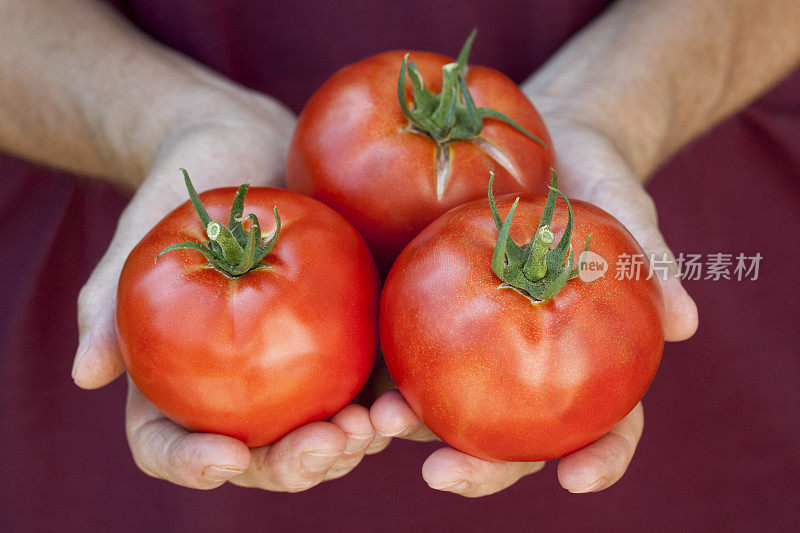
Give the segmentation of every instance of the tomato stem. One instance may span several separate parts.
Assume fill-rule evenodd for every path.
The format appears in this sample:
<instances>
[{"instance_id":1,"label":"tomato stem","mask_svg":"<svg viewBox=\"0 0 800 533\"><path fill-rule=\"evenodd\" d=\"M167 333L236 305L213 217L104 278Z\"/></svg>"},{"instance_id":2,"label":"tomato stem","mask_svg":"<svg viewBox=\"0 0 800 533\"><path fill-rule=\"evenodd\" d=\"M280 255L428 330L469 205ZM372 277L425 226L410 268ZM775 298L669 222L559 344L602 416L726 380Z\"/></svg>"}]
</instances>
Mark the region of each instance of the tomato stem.
<instances>
[{"instance_id":1,"label":"tomato stem","mask_svg":"<svg viewBox=\"0 0 800 533\"><path fill-rule=\"evenodd\" d=\"M439 144L477 137L484 127L484 118L490 118L504 122L534 141L547 148L546 144L511 118L496 110L488 108L478 108L475 104L465 82L468 58L477 30L473 30L461 50L456 62L446 64L442 68L442 90L438 93L431 93L425 86L420 72L414 62L408 60L409 53L405 55L401 63L397 89L400 109L408 120L412 130L428 136ZM412 84L413 106L409 106L406 100L406 76Z\"/></svg>"},{"instance_id":2,"label":"tomato stem","mask_svg":"<svg viewBox=\"0 0 800 533\"><path fill-rule=\"evenodd\" d=\"M238 264L241 260L244 253L242 246L238 243L230 230L226 227L216 221L211 221L206 228L206 232L209 238L220 246L222 255L225 261L229 264Z\"/></svg>"},{"instance_id":3,"label":"tomato stem","mask_svg":"<svg viewBox=\"0 0 800 533\"><path fill-rule=\"evenodd\" d=\"M276 223L275 232L267 242L263 244L261 229L257 216L253 214L243 217L244 203L249 184L241 185L234 196L228 226L210 218L190 180L188 173L185 169L181 169L189 196L210 240L208 243L188 242L174 244L161 251L156 257L156 261L164 254L173 250L188 249L199 251L208 259L210 267L231 278L241 276L252 270L268 268L262 261L275 245L281 230L281 223L276 206L273 210ZM249 231L245 232L243 224L245 220L252 222Z\"/></svg>"},{"instance_id":4,"label":"tomato stem","mask_svg":"<svg viewBox=\"0 0 800 533\"><path fill-rule=\"evenodd\" d=\"M573 221L573 211L569 201L558 188L558 174L553 170L549 191L536 233L531 241L523 246L517 245L510 236L510 227L519 199L515 200L505 220L501 219L495 202L492 188L494 175L491 171L488 192L491 213L499 234L493 255L491 267L493 271L504 283L503 287L514 287L535 302L545 301L553 298L569 280L577 276L580 268L573 268L574 260L571 244ZM551 228L558 195L564 198L568 212L568 223L559 241L554 248L549 248L556 240ZM591 236L587 240L585 250L589 247Z\"/></svg>"},{"instance_id":5,"label":"tomato stem","mask_svg":"<svg viewBox=\"0 0 800 533\"><path fill-rule=\"evenodd\" d=\"M523 270L525 277L532 281L537 281L545 277L547 271L546 256L550 246L554 243L555 237L547 224L539 227L533 240L531 246L532 251L528 257L524 265Z\"/></svg>"}]
</instances>

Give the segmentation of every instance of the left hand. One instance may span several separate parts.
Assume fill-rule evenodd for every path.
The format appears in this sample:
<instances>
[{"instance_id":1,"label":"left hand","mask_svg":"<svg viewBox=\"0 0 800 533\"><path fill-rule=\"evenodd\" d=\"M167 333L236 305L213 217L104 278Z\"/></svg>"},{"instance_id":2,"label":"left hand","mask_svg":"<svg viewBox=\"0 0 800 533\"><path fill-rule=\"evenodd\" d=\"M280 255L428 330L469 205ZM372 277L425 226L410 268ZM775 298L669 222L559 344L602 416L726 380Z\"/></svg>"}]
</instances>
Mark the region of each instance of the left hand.
<instances>
[{"instance_id":1,"label":"left hand","mask_svg":"<svg viewBox=\"0 0 800 533\"><path fill-rule=\"evenodd\" d=\"M655 258L673 257L658 229L654 204L641 183L612 142L598 130L576 122L555 117L546 117L554 145L558 147L558 168L562 188L569 197L588 201L606 210L620 220L641 244L646 254L654 254ZM632 458L643 431L643 409L641 401L631 412L604 436L587 446L560 459L557 476L562 487L573 493L596 492L609 487L621 478ZM434 489L452 492L468 497L476 497L492 494L511 486L524 476L541 470L545 462L495 462L478 459L446 446L436 451L427 458L422 468L423 479ZM397 437L419 441L428 441L438 439L412 411L397 390L384 393L371 407L370 416L378 435ZM675 275L675 263L672 259L672 275L660 281L665 303L664 326L666 341L680 341L691 337L697 327L697 308Z\"/></svg>"}]
</instances>

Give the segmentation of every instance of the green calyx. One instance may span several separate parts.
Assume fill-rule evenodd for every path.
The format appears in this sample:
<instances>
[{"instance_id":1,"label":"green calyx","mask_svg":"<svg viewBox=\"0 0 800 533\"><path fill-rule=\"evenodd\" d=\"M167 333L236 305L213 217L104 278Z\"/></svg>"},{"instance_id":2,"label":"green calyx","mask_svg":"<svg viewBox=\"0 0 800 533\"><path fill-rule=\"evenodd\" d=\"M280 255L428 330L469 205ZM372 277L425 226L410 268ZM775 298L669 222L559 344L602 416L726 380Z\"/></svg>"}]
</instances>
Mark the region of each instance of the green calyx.
<instances>
[{"instance_id":1,"label":"green calyx","mask_svg":"<svg viewBox=\"0 0 800 533\"><path fill-rule=\"evenodd\" d=\"M209 239L208 243L188 242L174 244L164 249L156 256L155 261L165 253L180 249L192 249L201 252L209 260L209 266L232 278L241 276L250 271L268 268L262 261L275 245L281 230L281 223L276 206L274 210L276 229L272 236L266 243L262 242L262 234L258 219L254 213L243 218L244 203L249 184L242 184L235 194L227 226L210 218L190 180L188 173L185 169L181 169L191 201L206 230ZM243 225L244 220L249 220L252 224L249 231L245 232Z\"/></svg>"},{"instance_id":2,"label":"green calyx","mask_svg":"<svg viewBox=\"0 0 800 533\"><path fill-rule=\"evenodd\" d=\"M545 143L506 115L493 109L476 107L468 89L464 78L468 58L477 30L473 30L461 50L456 62L447 64L442 67L443 79L441 92L433 94L425 86L420 72L413 61L408 61L408 53L402 60L397 89L400 108L414 131L427 135L439 144L443 143L477 137L483 129L483 119L488 117L503 121L546 148ZM405 94L406 74L411 81L413 92L413 102L409 108Z\"/></svg>"},{"instance_id":3,"label":"green calyx","mask_svg":"<svg viewBox=\"0 0 800 533\"><path fill-rule=\"evenodd\" d=\"M553 170L551 183L545 205L537 230L531 242L521 246L515 243L509 234L512 221L519 199L515 200L505 220L501 219L495 202L492 188L494 176L492 172L489 182L488 193L491 212L499 234L492 258L492 271L505 283L505 287L513 287L537 303L552 299L568 281L579 274L580 268L573 268L574 260L571 244L573 221L573 212L570 202L558 188L558 174ZM564 198L568 211L568 222L563 234L554 248L549 247L556 241L551 227L558 194ZM587 239L584 251L588 251L591 235Z\"/></svg>"}]
</instances>

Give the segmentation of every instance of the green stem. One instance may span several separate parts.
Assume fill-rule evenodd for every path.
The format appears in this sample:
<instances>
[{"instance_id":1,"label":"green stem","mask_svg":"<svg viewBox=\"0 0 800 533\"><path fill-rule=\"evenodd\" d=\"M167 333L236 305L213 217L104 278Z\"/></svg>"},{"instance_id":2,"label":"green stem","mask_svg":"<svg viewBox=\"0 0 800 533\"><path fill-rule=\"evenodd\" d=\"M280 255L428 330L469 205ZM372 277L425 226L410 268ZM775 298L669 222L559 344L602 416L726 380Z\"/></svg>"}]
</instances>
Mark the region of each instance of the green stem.
<instances>
[{"instance_id":1,"label":"green stem","mask_svg":"<svg viewBox=\"0 0 800 533\"><path fill-rule=\"evenodd\" d=\"M510 228L514 212L518 204L519 198L515 200L505 220L501 218L494 199L492 184L494 176L490 173L489 190L489 203L492 217L498 230L498 237L492 258L491 269L504 283L503 287L514 287L535 302L541 302L554 298L565 284L578 275L578 269L573 269L574 257L571 247L571 241L573 222L573 211L569 201L558 188L558 175L554 170L549 191L535 235L531 242L523 246L516 244L510 236ZM553 249L549 248L556 240L551 228L558 195L564 197L568 214L566 226L559 242ZM589 240L588 238L585 250L588 250Z\"/></svg>"},{"instance_id":2,"label":"green stem","mask_svg":"<svg viewBox=\"0 0 800 533\"><path fill-rule=\"evenodd\" d=\"M155 259L168 252L176 250L189 249L201 252L215 269L232 279L257 269L262 270L270 267L262 262L275 246L281 230L281 223L277 207L272 208L277 226L274 234L266 244L262 244L261 228L257 216L251 213L247 217L243 217L244 202L250 184L243 184L236 192L231 209L228 226L210 218L190 180L187 172L182 169L191 201L205 228L211 243L186 242L174 244L161 251ZM243 223L246 219L252 223L250 230L245 235Z\"/></svg>"},{"instance_id":3,"label":"green stem","mask_svg":"<svg viewBox=\"0 0 800 533\"><path fill-rule=\"evenodd\" d=\"M477 32L477 28L473 28L459 53L457 60L458 74L459 76L463 76L466 69L467 64L469 56L471 52L472 45L476 36Z\"/></svg>"},{"instance_id":4,"label":"green stem","mask_svg":"<svg viewBox=\"0 0 800 533\"><path fill-rule=\"evenodd\" d=\"M469 92L465 79L468 58L476 32L473 30L462 49L456 62L446 64L442 68L442 90L438 93L432 93L426 88L416 65L408 60L407 53L401 63L397 87L397 95L400 108L415 132L424 134L440 144L478 137L484 126L483 118L490 118L504 122L522 134L547 148L544 142L520 125L511 117L490 108L477 107ZM406 99L406 75L411 79L413 90L414 105L410 107Z\"/></svg>"},{"instance_id":5,"label":"green stem","mask_svg":"<svg viewBox=\"0 0 800 533\"><path fill-rule=\"evenodd\" d=\"M217 242L220 246L224 260L231 265L238 265L242 258L244 251L232 233L227 227L216 221L211 221L206 228L207 235L212 241Z\"/></svg>"},{"instance_id":6,"label":"green stem","mask_svg":"<svg viewBox=\"0 0 800 533\"><path fill-rule=\"evenodd\" d=\"M458 65L455 63L446 64L442 69L443 75L443 80L439 103L431 118L438 130L434 133L436 140L441 141L448 139L455 122L455 106L459 99L458 89L460 89L458 81Z\"/></svg>"},{"instance_id":7,"label":"green stem","mask_svg":"<svg viewBox=\"0 0 800 533\"><path fill-rule=\"evenodd\" d=\"M240 260L233 273L236 275L242 275L252 268L257 245L260 244L261 238L260 226L255 222L247 235L247 240Z\"/></svg>"},{"instance_id":8,"label":"green stem","mask_svg":"<svg viewBox=\"0 0 800 533\"><path fill-rule=\"evenodd\" d=\"M547 224L538 228L531 245L533 248L523 268L523 272L526 278L533 282L541 280L547 273L547 267L546 260L548 251L555 240L555 236Z\"/></svg>"}]
</instances>

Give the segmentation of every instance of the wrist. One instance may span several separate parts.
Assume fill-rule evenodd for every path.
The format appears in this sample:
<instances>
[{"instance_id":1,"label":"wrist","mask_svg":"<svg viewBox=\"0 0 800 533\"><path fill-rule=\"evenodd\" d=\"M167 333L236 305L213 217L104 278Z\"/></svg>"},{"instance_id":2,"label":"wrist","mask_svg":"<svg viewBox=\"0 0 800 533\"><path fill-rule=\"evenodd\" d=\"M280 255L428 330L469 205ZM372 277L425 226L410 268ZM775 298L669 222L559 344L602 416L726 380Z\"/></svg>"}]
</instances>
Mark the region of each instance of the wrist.
<instances>
[{"instance_id":1,"label":"wrist","mask_svg":"<svg viewBox=\"0 0 800 533\"><path fill-rule=\"evenodd\" d=\"M259 136L265 140L264 144L271 153L263 155L273 161L273 166L283 168L288 144L295 120L294 113L274 99L225 81L214 80L212 84L196 85L189 90L181 90L178 94L165 94L140 114L141 118L126 125L113 124L106 129L112 133L106 137L110 173L117 177L130 186L137 187L148 174L159 157L172 146L182 143L187 137L211 131L218 131L220 135L235 135L239 132L244 132L251 137Z\"/></svg>"}]
</instances>

